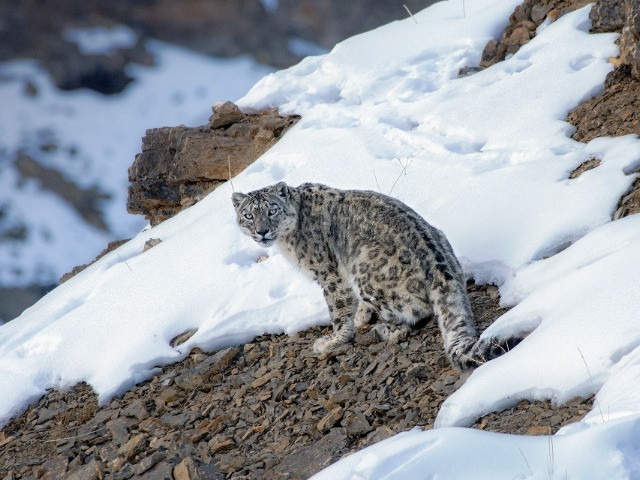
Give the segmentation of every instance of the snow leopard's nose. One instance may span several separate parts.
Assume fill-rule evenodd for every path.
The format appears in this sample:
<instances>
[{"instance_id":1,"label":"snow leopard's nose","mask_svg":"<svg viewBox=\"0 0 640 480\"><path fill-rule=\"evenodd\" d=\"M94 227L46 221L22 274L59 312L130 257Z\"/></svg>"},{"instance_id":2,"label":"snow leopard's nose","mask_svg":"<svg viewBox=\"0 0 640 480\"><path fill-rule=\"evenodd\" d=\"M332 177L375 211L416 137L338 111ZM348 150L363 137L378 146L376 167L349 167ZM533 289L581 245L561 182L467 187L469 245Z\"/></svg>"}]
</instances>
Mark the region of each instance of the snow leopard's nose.
<instances>
[{"instance_id":1,"label":"snow leopard's nose","mask_svg":"<svg viewBox=\"0 0 640 480\"><path fill-rule=\"evenodd\" d=\"M262 237L264 238L267 234L270 231L267 229L263 229L265 230L257 230L256 233Z\"/></svg>"}]
</instances>

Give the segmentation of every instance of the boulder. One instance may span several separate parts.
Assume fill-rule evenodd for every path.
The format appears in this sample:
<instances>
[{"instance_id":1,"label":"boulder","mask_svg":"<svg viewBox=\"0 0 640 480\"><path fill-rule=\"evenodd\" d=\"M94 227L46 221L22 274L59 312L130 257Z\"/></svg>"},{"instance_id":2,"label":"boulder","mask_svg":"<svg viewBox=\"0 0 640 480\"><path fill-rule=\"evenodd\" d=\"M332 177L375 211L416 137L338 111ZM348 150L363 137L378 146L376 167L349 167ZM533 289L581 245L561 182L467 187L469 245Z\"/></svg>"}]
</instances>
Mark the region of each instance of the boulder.
<instances>
[{"instance_id":1,"label":"boulder","mask_svg":"<svg viewBox=\"0 0 640 480\"><path fill-rule=\"evenodd\" d=\"M246 168L276 142L288 128L297 122L299 116L280 116L274 108L255 114L244 114L231 101L213 107L213 113L207 125L191 128L183 126L149 129L143 139L142 149L129 170L130 187L127 208L130 213L142 214L155 226L184 208L194 204L208 193Z\"/></svg>"}]
</instances>

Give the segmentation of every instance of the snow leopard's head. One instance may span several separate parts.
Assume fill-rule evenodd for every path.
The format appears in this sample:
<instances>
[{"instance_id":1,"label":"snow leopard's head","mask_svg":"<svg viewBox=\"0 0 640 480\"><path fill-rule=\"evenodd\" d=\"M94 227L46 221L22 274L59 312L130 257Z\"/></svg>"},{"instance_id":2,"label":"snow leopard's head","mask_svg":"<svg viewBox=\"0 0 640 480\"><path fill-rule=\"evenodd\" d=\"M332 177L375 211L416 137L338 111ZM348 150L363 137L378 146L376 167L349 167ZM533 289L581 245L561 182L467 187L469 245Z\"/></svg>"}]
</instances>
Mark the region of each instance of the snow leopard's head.
<instances>
[{"instance_id":1,"label":"snow leopard's head","mask_svg":"<svg viewBox=\"0 0 640 480\"><path fill-rule=\"evenodd\" d=\"M238 224L243 232L254 239L259 244L267 247L273 244L279 236L286 235L295 229L297 222L297 210L292 202L290 188L283 182L246 194L233 192L232 201L236 211Z\"/></svg>"}]
</instances>

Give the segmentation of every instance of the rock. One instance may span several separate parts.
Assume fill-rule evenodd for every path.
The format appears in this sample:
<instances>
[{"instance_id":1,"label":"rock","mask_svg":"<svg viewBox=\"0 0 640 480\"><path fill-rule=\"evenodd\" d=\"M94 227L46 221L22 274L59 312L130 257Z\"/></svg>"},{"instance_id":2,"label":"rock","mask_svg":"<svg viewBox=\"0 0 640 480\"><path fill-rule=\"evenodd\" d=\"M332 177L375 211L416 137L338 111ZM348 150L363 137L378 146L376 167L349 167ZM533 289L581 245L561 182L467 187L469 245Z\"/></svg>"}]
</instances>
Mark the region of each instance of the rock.
<instances>
[{"instance_id":1,"label":"rock","mask_svg":"<svg viewBox=\"0 0 640 480\"><path fill-rule=\"evenodd\" d=\"M165 388L156 399L156 404L164 404L173 402L181 398L184 395L173 387Z\"/></svg>"},{"instance_id":2,"label":"rock","mask_svg":"<svg viewBox=\"0 0 640 480\"><path fill-rule=\"evenodd\" d=\"M184 343L194 335L197 331L197 329L190 329L180 334L175 337L170 341L170 345L174 348Z\"/></svg>"},{"instance_id":3,"label":"rock","mask_svg":"<svg viewBox=\"0 0 640 480\"><path fill-rule=\"evenodd\" d=\"M177 465L173 468L173 480L222 480L225 478L214 466L203 464L194 460L192 457L186 457Z\"/></svg>"},{"instance_id":4,"label":"rock","mask_svg":"<svg viewBox=\"0 0 640 480\"><path fill-rule=\"evenodd\" d=\"M587 4L589 0L525 0L516 7L509 20L509 24L505 28L499 40L490 40L486 45L483 51L480 63L480 67L486 68L500 61L504 60L506 56L516 53L522 45L528 43L535 33L536 29L549 17L553 22L560 16L577 9Z\"/></svg>"},{"instance_id":5,"label":"rock","mask_svg":"<svg viewBox=\"0 0 640 480\"><path fill-rule=\"evenodd\" d=\"M432 372L432 368L428 365L424 363L420 363L412 366L407 370L407 375L420 380L424 380L430 377L430 375Z\"/></svg>"},{"instance_id":6,"label":"rock","mask_svg":"<svg viewBox=\"0 0 640 480\"><path fill-rule=\"evenodd\" d=\"M320 432L325 433L331 429L342 419L343 409L338 406L333 409L326 415L317 423L317 428Z\"/></svg>"},{"instance_id":7,"label":"rock","mask_svg":"<svg viewBox=\"0 0 640 480\"><path fill-rule=\"evenodd\" d=\"M212 129L227 127L244 119L245 115L241 112L237 106L231 102L227 101L217 106L212 107L212 114L209 119L209 127Z\"/></svg>"},{"instance_id":8,"label":"rock","mask_svg":"<svg viewBox=\"0 0 640 480\"><path fill-rule=\"evenodd\" d=\"M357 411L355 412L349 412L346 416L342 421L341 424L345 429L348 436L353 437L359 437L368 433L372 430L372 427L367 420L365 416L362 412Z\"/></svg>"},{"instance_id":9,"label":"rock","mask_svg":"<svg viewBox=\"0 0 640 480\"><path fill-rule=\"evenodd\" d=\"M164 414L161 418L162 423L172 427L183 427L196 421L200 416L199 412L188 412L181 412L176 414L168 413Z\"/></svg>"},{"instance_id":10,"label":"rock","mask_svg":"<svg viewBox=\"0 0 640 480\"><path fill-rule=\"evenodd\" d=\"M95 459L104 462L104 479L175 479L176 474L196 478L249 478L264 479L307 478L331 462L389 436L419 426L429 428L444 399L456 390L465 377L452 370L443 352L437 324L433 323L409 332L404 344L396 345L384 341L368 346L354 344L337 355L321 361L310 351L322 328L311 328L292 337L285 335L263 335L241 348L234 347L212 354L198 353L165 368L149 380L131 388L127 393L98 408L96 395L84 384L64 392L51 391L0 432L0 442L8 441L0 451L0 465L9 472L16 464L21 478L43 477L55 461L61 470L69 458L68 471L74 473ZM576 421L591 409L589 400L575 399L561 407L545 402L524 403L511 410L484 417L476 427L497 431L526 433L526 429L537 425L555 428ZM468 291L481 330L504 312L488 286L469 283ZM181 380L195 374L204 379L200 388L186 391ZM250 387L251 382L268 374L272 379L256 389ZM60 409L58 415L37 426L38 417Z\"/></svg>"},{"instance_id":11,"label":"rock","mask_svg":"<svg viewBox=\"0 0 640 480\"><path fill-rule=\"evenodd\" d=\"M141 475L137 476L135 480L173 480L172 475L174 464L167 461L163 461L158 463L151 469Z\"/></svg>"},{"instance_id":12,"label":"rock","mask_svg":"<svg viewBox=\"0 0 640 480\"><path fill-rule=\"evenodd\" d=\"M162 242L162 240L157 238L151 238L146 241L143 247L143 252L145 252L150 249L156 246Z\"/></svg>"},{"instance_id":13,"label":"rock","mask_svg":"<svg viewBox=\"0 0 640 480\"><path fill-rule=\"evenodd\" d=\"M625 21L624 5L626 0L602 0L596 2L592 8L589 15L592 25L590 31L593 33L597 33L619 31L623 28Z\"/></svg>"},{"instance_id":14,"label":"rock","mask_svg":"<svg viewBox=\"0 0 640 480\"><path fill-rule=\"evenodd\" d=\"M127 480L131 478L135 475L133 467L131 464L126 464L120 469L116 472L112 474L113 480Z\"/></svg>"},{"instance_id":15,"label":"rock","mask_svg":"<svg viewBox=\"0 0 640 480\"><path fill-rule=\"evenodd\" d=\"M118 451L119 454L124 456L124 458L130 460L143 451L146 445L146 435L142 433L136 435L126 442Z\"/></svg>"},{"instance_id":16,"label":"rock","mask_svg":"<svg viewBox=\"0 0 640 480\"><path fill-rule=\"evenodd\" d=\"M158 463L166 458L166 454L162 452L156 452L146 457L134 465L132 469L135 475L140 475L144 473L152 468Z\"/></svg>"},{"instance_id":17,"label":"rock","mask_svg":"<svg viewBox=\"0 0 640 480\"><path fill-rule=\"evenodd\" d=\"M477 73L483 70L483 68L481 67L469 66L465 66L458 71L457 77L460 78L467 77Z\"/></svg>"},{"instance_id":18,"label":"rock","mask_svg":"<svg viewBox=\"0 0 640 480\"><path fill-rule=\"evenodd\" d=\"M210 451L215 454L228 451L236 448L235 442L231 439L227 439L219 441L214 439L209 444Z\"/></svg>"},{"instance_id":19,"label":"rock","mask_svg":"<svg viewBox=\"0 0 640 480\"><path fill-rule=\"evenodd\" d=\"M204 377L198 373L192 373L186 372L173 379L176 385L183 390L187 391L191 391L199 389L204 385L205 381Z\"/></svg>"},{"instance_id":20,"label":"rock","mask_svg":"<svg viewBox=\"0 0 640 480\"><path fill-rule=\"evenodd\" d=\"M593 158L586 161L581 164L569 174L569 179L575 179L582 175L586 171L596 168L601 164L601 160L597 158Z\"/></svg>"},{"instance_id":21,"label":"rock","mask_svg":"<svg viewBox=\"0 0 640 480\"><path fill-rule=\"evenodd\" d=\"M49 460L42 465L44 472L40 480L56 480L64 478L67 467L69 462L67 458L63 457L54 458Z\"/></svg>"},{"instance_id":22,"label":"rock","mask_svg":"<svg viewBox=\"0 0 640 480\"><path fill-rule=\"evenodd\" d=\"M145 400L141 398L138 398L122 410L122 415L129 417L133 417L141 421L147 419L150 415L148 409L147 409Z\"/></svg>"},{"instance_id":23,"label":"rock","mask_svg":"<svg viewBox=\"0 0 640 480\"><path fill-rule=\"evenodd\" d=\"M285 457L282 461L276 468L276 472L280 472L288 474L288 478L295 480L308 478L330 464L337 460L347 447L348 443L348 439L344 428L335 428L331 432L324 436L319 440L308 445Z\"/></svg>"},{"instance_id":24,"label":"rock","mask_svg":"<svg viewBox=\"0 0 640 480\"><path fill-rule=\"evenodd\" d=\"M105 470L103 462L93 459L88 463L78 468L71 472L66 475L66 480L94 480L101 479Z\"/></svg>"},{"instance_id":25,"label":"rock","mask_svg":"<svg viewBox=\"0 0 640 480\"><path fill-rule=\"evenodd\" d=\"M257 114L243 114L233 103L227 102L214 108L210 124L192 128L182 126L151 129L147 131L143 140L142 151L138 154L129 170L130 187L127 208L130 213L143 214L154 226L186 207L194 204L215 188L243 170L270 147L298 120L297 116L280 116L274 108Z\"/></svg>"},{"instance_id":26,"label":"rock","mask_svg":"<svg viewBox=\"0 0 640 480\"><path fill-rule=\"evenodd\" d=\"M220 351L214 354L209 360L198 365L198 370L204 370L204 374L205 378L209 378L217 374L222 372L230 366L231 364L240 353L240 349L236 347L232 347Z\"/></svg>"},{"instance_id":27,"label":"rock","mask_svg":"<svg viewBox=\"0 0 640 480\"><path fill-rule=\"evenodd\" d=\"M631 65L622 65L607 75L604 92L584 102L570 112L567 117L567 121L575 126L576 130L572 136L576 141L586 142L601 136L621 136L634 133L640 133L640 119L636 113L640 107L640 81L633 76Z\"/></svg>"}]
</instances>

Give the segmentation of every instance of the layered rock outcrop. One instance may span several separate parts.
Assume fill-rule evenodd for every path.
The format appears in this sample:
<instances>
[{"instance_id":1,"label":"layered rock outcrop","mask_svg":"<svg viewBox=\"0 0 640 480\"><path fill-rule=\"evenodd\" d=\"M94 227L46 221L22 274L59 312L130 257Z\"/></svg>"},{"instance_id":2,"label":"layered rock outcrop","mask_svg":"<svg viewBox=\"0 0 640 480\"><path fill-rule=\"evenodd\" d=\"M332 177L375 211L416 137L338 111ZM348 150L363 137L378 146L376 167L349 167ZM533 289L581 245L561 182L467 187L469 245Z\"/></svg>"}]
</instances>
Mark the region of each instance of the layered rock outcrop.
<instances>
[{"instance_id":1,"label":"layered rock outcrop","mask_svg":"<svg viewBox=\"0 0 640 480\"><path fill-rule=\"evenodd\" d=\"M174 215L183 208L194 204L212 190L242 171L275 143L300 117L294 116L280 116L275 108L256 114L245 114L229 101L213 108L213 113L209 120L209 124L193 128L183 126L149 129L143 139L142 152L138 154L129 170L130 187L127 208L130 213L144 215L153 226Z\"/></svg>"}]
</instances>

